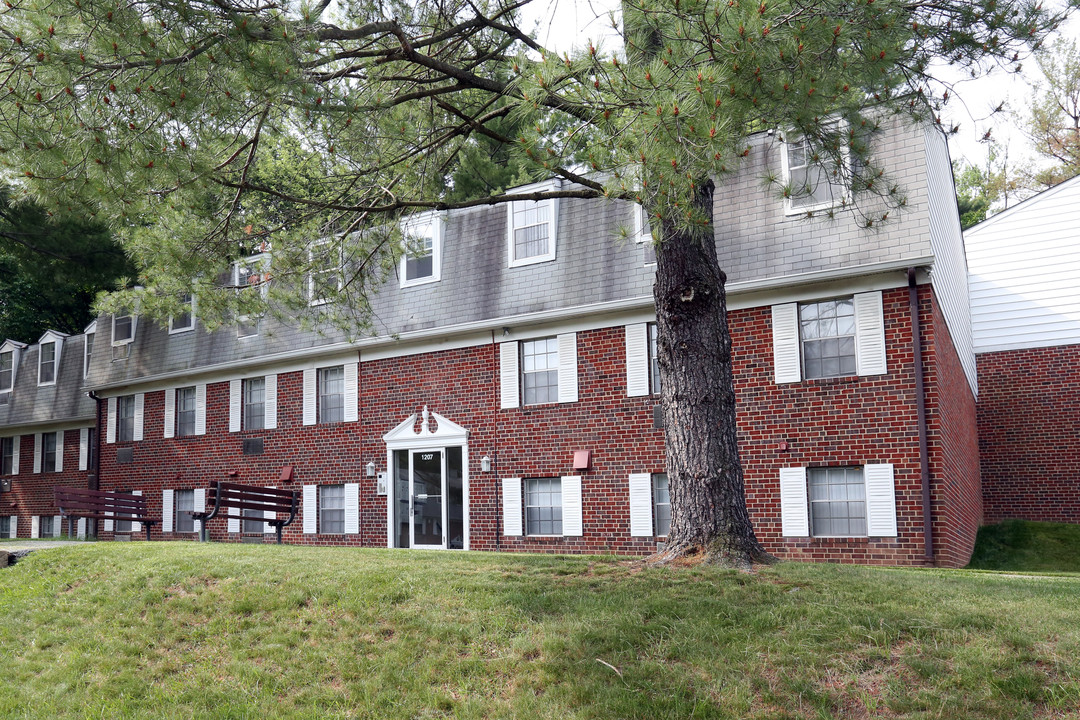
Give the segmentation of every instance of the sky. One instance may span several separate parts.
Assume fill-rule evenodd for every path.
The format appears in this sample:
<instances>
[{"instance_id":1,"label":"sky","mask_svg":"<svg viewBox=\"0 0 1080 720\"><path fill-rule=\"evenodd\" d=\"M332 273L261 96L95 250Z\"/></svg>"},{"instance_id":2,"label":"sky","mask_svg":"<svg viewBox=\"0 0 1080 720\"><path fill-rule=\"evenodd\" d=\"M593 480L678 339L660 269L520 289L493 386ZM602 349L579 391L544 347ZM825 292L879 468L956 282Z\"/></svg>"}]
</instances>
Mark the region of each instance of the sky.
<instances>
[{"instance_id":1,"label":"sky","mask_svg":"<svg viewBox=\"0 0 1080 720\"><path fill-rule=\"evenodd\" d=\"M1024 66L1021 75L1010 74L998 68L988 76L975 80L966 79L961 83L950 102L944 118L951 124L959 124L959 132L948 139L953 160L962 158L978 165L986 161L987 145L979 141L989 129L992 137L1008 146L1010 163L1032 156L1030 145L1018 127L1025 108L1030 102L1033 84L1042 76L1031 58ZM541 43L561 52L599 38L612 38L608 13L619 6L618 0L535 0L524 8L525 28L535 21ZM1075 15L1060 32L1061 36L1075 39L1080 45L1080 17ZM990 118L991 110L1004 101L1007 108L1019 112L1020 116L1000 113Z\"/></svg>"}]
</instances>

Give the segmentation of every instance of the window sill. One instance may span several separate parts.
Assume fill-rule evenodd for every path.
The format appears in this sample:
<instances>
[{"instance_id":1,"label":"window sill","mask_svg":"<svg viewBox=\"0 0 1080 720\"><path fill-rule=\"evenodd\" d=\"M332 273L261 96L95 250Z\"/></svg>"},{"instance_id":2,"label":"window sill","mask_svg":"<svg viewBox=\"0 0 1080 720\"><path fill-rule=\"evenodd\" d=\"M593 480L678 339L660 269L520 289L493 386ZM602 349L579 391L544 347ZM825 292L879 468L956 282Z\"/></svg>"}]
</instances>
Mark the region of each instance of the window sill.
<instances>
[{"instance_id":1,"label":"window sill","mask_svg":"<svg viewBox=\"0 0 1080 720\"><path fill-rule=\"evenodd\" d=\"M521 267L554 261L557 256L553 253L548 254L519 259L513 259L509 262L508 267L513 268Z\"/></svg>"},{"instance_id":2,"label":"window sill","mask_svg":"<svg viewBox=\"0 0 1080 720\"><path fill-rule=\"evenodd\" d=\"M410 280L402 280L399 287L403 289L427 285L436 283L440 281L439 276L434 276L430 277L427 277Z\"/></svg>"}]
</instances>

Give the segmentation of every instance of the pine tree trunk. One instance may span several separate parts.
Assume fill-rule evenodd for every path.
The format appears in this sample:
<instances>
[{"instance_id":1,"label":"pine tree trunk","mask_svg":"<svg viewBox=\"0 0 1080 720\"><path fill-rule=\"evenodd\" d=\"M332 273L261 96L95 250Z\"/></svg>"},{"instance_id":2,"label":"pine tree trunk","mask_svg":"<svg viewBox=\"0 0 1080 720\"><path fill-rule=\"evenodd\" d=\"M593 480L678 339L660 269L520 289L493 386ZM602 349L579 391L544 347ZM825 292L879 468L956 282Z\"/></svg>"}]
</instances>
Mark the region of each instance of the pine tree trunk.
<instances>
[{"instance_id":1,"label":"pine tree trunk","mask_svg":"<svg viewBox=\"0 0 1080 720\"><path fill-rule=\"evenodd\" d=\"M666 549L654 559L661 562L694 555L705 561L747 569L753 564L776 561L757 542L746 507L742 467L738 450L731 339L727 321L725 275L719 267L712 224L713 184L710 180L698 188L694 203L711 221L698 231L678 229L664 222L662 243L657 247L657 267L654 291L658 329L657 355L660 368L668 475L671 501L671 526Z\"/></svg>"}]
</instances>

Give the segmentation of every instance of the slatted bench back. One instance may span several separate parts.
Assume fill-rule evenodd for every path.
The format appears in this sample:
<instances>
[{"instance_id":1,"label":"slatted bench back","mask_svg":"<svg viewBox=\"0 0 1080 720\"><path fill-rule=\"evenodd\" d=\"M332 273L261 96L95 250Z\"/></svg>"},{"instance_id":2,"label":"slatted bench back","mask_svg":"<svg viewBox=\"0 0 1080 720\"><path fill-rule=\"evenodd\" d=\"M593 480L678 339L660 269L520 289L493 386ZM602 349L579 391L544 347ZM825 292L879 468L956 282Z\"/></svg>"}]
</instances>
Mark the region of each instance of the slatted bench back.
<instances>
[{"instance_id":1,"label":"slatted bench back","mask_svg":"<svg viewBox=\"0 0 1080 720\"><path fill-rule=\"evenodd\" d=\"M149 517L146 498L137 494L54 486L54 501L62 516L91 519L124 521L129 520L140 522L146 525L147 539L150 540L150 527L157 522Z\"/></svg>"}]
</instances>

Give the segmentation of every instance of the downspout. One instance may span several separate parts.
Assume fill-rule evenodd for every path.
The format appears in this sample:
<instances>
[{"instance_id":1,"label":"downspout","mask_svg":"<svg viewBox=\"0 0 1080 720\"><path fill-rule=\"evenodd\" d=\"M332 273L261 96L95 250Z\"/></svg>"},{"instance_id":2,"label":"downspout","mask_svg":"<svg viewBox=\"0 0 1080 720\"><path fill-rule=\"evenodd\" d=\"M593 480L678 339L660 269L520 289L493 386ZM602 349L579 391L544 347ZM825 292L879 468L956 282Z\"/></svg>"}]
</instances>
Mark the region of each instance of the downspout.
<instances>
[{"instance_id":1,"label":"downspout","mask_svg":"<svg viewBox=\"0 0 1080 720\"><path fill-rule=\"evenodd\" d=\"M102 398L97 395L95 391L87 391L87 396L95 402L95 418L92 460L89 470L87 489L96 490L100 489L100 480L99 476L101 435L100 428ZM98 534L98 522L95 518L87 521L86 536L97 538Z\"/></svg>"},{"instance_id":2,"label":"downspout","mask_svg":"<svg viewBox=\"0 0 1080 720\"><path fill-rule=\"evenodd\" d=\"M494 384L495 397L493 399L493 438L492 471L495 475L494 486L494 493L496 501L496 511L495 515L496 525L495 542L497 551L501 551L502 521L502 515L501 499L502 493L497 471L498 445L499 395L499 386ZM496 341L494 328L491 334L493 368L499 368L499 347ZM500 377L501 383L501 375L495 374Z\"/></svg>"},{"instance_id":3,"label":"downspout","mask_svg":"<svg viewBox=\"0 0 1080 720\"><path fill-rule=\"evenodd\" d=\"M907 269L909 301L912 327L912 349L914 361L915 385L919 439L920 473L923 515L924 559L929 562L934 562L934 544L933 540L928 435L925 393L924 370L922 357L921 324L919 309L917 281L917 268L911 267Z\"/></svg>"}]
</instances>

